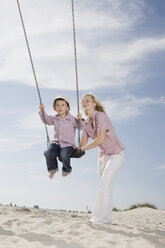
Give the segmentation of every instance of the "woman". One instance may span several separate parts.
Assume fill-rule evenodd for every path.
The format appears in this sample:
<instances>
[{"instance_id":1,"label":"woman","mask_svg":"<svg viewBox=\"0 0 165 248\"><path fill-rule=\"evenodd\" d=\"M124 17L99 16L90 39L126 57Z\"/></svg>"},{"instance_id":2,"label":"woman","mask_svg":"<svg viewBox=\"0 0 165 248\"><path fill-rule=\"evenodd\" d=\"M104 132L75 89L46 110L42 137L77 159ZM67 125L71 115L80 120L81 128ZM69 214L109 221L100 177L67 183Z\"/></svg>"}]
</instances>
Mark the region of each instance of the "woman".
<instances>
[{"instance_id":1,"label":"woman","mask_svg":"<svg viewBox=\"0 0 165 248\"><path fill-rule=\"evenodd\" d=\"M92 213L92 217L90 220L91 223L103 223L110 224L112 220L112 181L118 171L123 163L124 155L123 153L124 147L120 142L116 135L113 127L111 122L107 116L105 112L104 108L94 95L90 94L86 94L82 97L81 104L83 109L88 118L87 117L86 127L84 128L81 143L81 150L83 151L91 149L99 145L99 149L98 166L99 170L100 184L98 193L94 207ZM89 145L88 143L88 138L94 139Z\"/></svg>"}]
</instances>

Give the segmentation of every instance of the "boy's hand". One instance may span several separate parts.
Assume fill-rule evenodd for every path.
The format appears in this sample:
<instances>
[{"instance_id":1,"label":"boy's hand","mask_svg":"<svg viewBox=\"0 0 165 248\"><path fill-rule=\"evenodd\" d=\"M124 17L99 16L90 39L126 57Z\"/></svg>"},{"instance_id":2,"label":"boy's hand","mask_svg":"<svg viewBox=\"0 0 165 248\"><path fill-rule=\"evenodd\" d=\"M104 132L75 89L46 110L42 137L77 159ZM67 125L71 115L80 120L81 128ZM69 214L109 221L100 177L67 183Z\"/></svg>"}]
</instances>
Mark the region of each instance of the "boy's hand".
<instances>
[{"instance_id":1,"label":"boy's hand","mask_svg":"<svg viewBox=\"0 0 165 248\"><path fill-rule=\"evenodd\" d=\"M82 116L79 112L77 115L77 118L80 120L82 120Z\"/></svg>"},{"instance_id":2,"label":"boy's hand","mask_svg":"<svg viewBox=\"0 0 165 248\"><path fill-rule=\"evenodd\" d=\"M40 104L40 107L39 107L41 111L44 110L44 105L42 104Z\"/></svg>"}]
</instances>

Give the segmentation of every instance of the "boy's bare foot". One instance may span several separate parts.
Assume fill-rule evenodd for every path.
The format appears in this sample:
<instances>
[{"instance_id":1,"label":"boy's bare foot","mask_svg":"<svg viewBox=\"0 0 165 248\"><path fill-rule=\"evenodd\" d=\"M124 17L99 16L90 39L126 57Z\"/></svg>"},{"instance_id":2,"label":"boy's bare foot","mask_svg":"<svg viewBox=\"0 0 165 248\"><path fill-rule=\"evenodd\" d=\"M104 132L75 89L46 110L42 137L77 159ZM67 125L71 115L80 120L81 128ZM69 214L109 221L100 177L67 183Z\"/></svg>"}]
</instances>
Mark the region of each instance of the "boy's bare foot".
<instances>
[{"instance_id":1,"label":"boy's bare foot","mask_svg":"<svg viewBox=\"0 0 165 248\"><path fill-rule=\"evenodd\" d=\"M67 174L63 172L62 171L62 176L65 177L69 175L70 174Z\"/></svg>"},{"instance_id":2,"label":"boy's bare foot","mask_svg":"<svg viewBox=\"0 0 165 248\"><path fill-rule=\"evenodd\" d=\"M50 173L49 176L50 179L52 180L54 176L55 173Z\"/></svg>"},{"instance_id":3,"label":"boy's bare foot","mask_svg":"<svg viewBox=\"0 0 165 248\"><path fill-rule=\"evenodd\" d=\"M49 173L49 178L52 180L56 172L58 172L59 169L58 168L54 170L53 169L50 173L49 171L50 175Z\"/></svg>"}]
</instances>

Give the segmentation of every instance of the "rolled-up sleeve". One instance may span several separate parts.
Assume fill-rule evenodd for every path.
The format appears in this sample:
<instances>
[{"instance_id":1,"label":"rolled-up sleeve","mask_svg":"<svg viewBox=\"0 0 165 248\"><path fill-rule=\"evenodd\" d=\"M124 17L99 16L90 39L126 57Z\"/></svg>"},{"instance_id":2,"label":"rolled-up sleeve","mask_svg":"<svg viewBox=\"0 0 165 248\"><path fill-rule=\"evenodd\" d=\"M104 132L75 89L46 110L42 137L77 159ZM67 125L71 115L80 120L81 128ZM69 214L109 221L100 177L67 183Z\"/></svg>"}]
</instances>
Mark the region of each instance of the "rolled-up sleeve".
<instances>
[{"instance_id":1,"label":"rolled-up sleeve","mask_svg":"<svg viewBox=\"0 0 165 248\"><path fill-rule=\"evenodd\" d=\"M109 130L109 122L107 117L105 113L103 112L99 112L99 115L98 113L96 121L98 125L98 129L101 131L102 130L107 130L105 131Z\"/></svg>"},{"instance_id":2,"label":"rolled-up sleeve","mask_svg":"<svg viewBox=\"0 0 165 248\"><path fill-rule=\"evenodd\" d=\"M49 115L47 115L46 111L39 111L39 114L42 121L46 124L50 125L54 125L54 120L53 116Z\"/></svg>"},{"instance_id":3,"label":"rolled-up sleeve","mask_svg":"<svg viewBox=\"0 0 165 248\"><path fill-rule=\"evenodd\" d=\"M75 117L74 123L74 127L78 129L84 129L86 125L85 119L80 120L80 121L76 118Z\"/></svg>"}]
</instances>

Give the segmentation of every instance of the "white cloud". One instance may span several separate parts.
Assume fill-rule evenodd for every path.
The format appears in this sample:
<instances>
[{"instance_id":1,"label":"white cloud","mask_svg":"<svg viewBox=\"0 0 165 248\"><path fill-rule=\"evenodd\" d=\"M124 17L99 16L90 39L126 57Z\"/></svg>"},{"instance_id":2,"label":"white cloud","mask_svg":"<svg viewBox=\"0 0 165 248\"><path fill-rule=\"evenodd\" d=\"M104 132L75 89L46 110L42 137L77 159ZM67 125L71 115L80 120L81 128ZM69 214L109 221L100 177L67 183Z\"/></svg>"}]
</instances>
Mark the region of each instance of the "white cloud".
<instances>
[{"instance_id":1,"label":"white cloud","mask_svg":"<svg viewBox=\"0 0 165 248\"><path fill-rule=\"evenodd\" d=\"M131 34L134 30L134 26L143 19L144 11L146 6L144 1L116 1L113 0L102 3L99 1L85 1L80 3L76 3L76 24L78 31L77 39L78 51L78 61L80 89L90 89L94 87L106 86L113 87L124 86L132 82L132 78L137 78L135 73L140 74L138 73L139 67L147 56L161 50L165 50L165 38L146 37L137 39L135 34ZM49 1L49 5L46 0L32 2L31 0L21 4L25 23L27 28L29 38L36 72L40 87L52 88L71 89L75 89L75 82L73 53L72 25L71 20L71 5L65 1ZM0 46L2 53L0 65L1 64L0 81L8 81L19 82L23 84L34 85L34 81L26 48L17 8L13 2L9 10L7 0L3 5L4 10L0 29L2 38L0 42ZM129 42L123 39L126 28L128 34ZM107 36L114 36L115 33L118 38L117 42ZM8 19L8 29L6 26L6 19Z\"/></svg>"},{"instance_id":2,"label":"white cloud","mask_svg":"<svg viewBox=\"0 0 165 248\"><path fill-rule=\"evenodd\" d=\"M146 6L145 2L141 0L138 1L134 0L130 1L132 2L125 0L110 0L98 1L100 0L90 1L90 2L86 0L87 1L80 2L79 5L81 5L81 9L78 18L83 20L84 21L80 23L86 30L91 29L93 30L94 28L98 30L100 28L104 30L107 29L112 31L117 29L121 30L125 27L126 28L128 28L134 25L136 21L143 17L143 10Z\"/></svg>"},{"instance_id":3,"label":"white cloud","mask_svg":"<svg viewBox=\"0 0 165 248\"><path fill-rule=\"evenodd\" d=\"M11 139L9 138L0 138L0 143L2 144L10 142Z\"/></svg>"},{"instance_id":4,"label":"white cloud","mask_svg":"<svg viewBox=\"0 0 165 248\"><path fill-rule=\"evenodd\" d=\"M4 166L0 166L0 170L1 172L5 171L5 167Z\"/></svg>"},{"instance_id":5,"label":"white cloud","mask_svg":"<svg viewBox=\"0 0 165 248\"><path fill-rule=\"evenodd\" d=\"M119 58L120 58L122 62L127 61L129 61L143 59L148 55L153 54L151 53L157 52L161 50L165 50L165 37L161 38L145 38L136 40L130 43L124 45L123 47L119 47L118 51L116 59L119 60Z\"/></svg>"},{"instance_id":6,"label":"white cloud","mask_svg":"<svg viewBox=\"0 0 165 248\"><path fill-rule=\"evenodd\" d=\"M126 96L121 98L109 101L103 101L103 104L105 107L109 116L114 120L119 121L127 121L144 113L147 107L157 104L164 105L165 103L164 97L159 97L161 98L156 100L148 97L140 98L138 98L133 95L129 94L126 94Z\"/></svg>"},{"instance_id":7,"label":"white cloud","mask_svg":"<svg viewBox=\"0 0 165 248\"><path fill-rule=\"evenodd\" d=\"M165 170L165 165L162 165L160 166L153 168L156 170Z\"/></svg>"},{"instance_id":8,"label":"white cloud","mask_svg":"<svg viewBox=\"0 0 165 248\"><path fill-rule=\"evenodd\" d=\"M129 94L128 93L125 97L125 99L130 101L136 104L137 105L141 106L145 106L155 104L165 104L165 97L163 96L159 98L161 99L154 99L150 97L148 97L138 98L133 95Z\"/></svg>"},{"instance_id":9,"label":"white cloud","mask_svg":"<svg viewBox=\"0 0 165 248\"><path fill-rule=\"evenodd\" d=\"M24 135L20 136L21 135L16 135L9 138L5 139L5 143L2 138L0 141L0 151L2 152L6 151L11 152L15 152L22 151L28 149L37 144L43 143L45 141L39 136L35 136L37 137L31 136L32 137Z\"/></svg>"},{"instance_id":10,"label":"white cloud","mask_svg":"<svg viewBox=\"0 0 165 248\"><path fill-rule=\"evenodd\" d=\"M165 96L161 96L160 98L160 102L161 104L165 104Z\"/></svg>"},{"instance_id":11,"label":"white cloud","mask_svg":"<svg viewBox=\"0 0 165 248\"><path fill-rule=\"evenodd\" d=\"M23 130L30 130L28 131L32 130L37 132L41 132L43 130L44 126L44 125L41 120L38 114L38 113L34 112L36 113L32 113L22 117L22 118L17 119L15 122L15 128L17 128Z\"/></svg>"}]
</instances>

